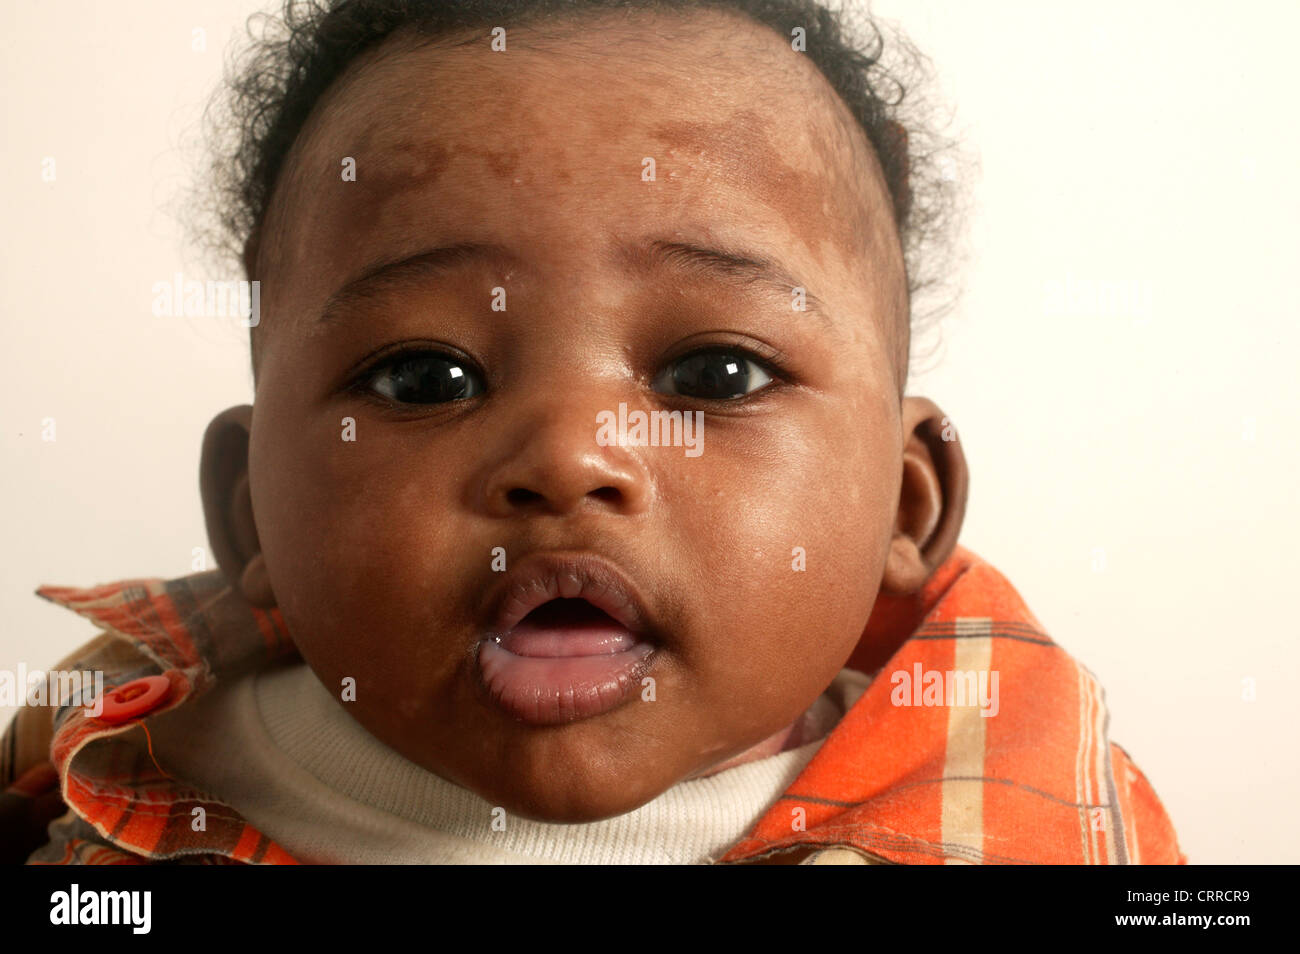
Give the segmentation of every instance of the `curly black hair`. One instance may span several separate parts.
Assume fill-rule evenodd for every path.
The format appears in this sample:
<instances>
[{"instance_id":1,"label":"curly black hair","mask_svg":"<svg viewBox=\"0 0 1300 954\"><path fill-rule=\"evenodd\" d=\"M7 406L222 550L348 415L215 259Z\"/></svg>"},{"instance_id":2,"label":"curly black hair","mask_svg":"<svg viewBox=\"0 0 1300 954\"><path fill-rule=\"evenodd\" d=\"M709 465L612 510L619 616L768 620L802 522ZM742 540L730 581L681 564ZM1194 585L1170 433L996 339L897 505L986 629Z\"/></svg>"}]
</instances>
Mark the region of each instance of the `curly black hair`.
<instances>
[{"instance_id":1,"label":"curly black hair","mask_svg":"<svg viewBox=\"0 0 1300 954\"><path fill-rule=\"evenodd\" d=\"M226 85L204 114L212 166L201 206L197 243L242 263L246 278L254 280L258 246L269 202L293 144L319 98L359 55L402 29L430 39L503 27L568 21L590 12L643 10L688 12L707 9L737 11L774 30L788 43L796 26L804 31L806 53L848 107L875 150L884 177L904 255L911 310L910 336L951 306L954 295L940 296L923 319L917 317L916 294L949 285L959 202L954 183L956 146L928 122L928 105L913 92L930 74L929 61L898 33L892 39L892 62L885 63L885 34L865 10L831 11L816 0L285 0L281 15L254 14L246 24L251 44L227 66Z\"/></svg>"}]
</instances>

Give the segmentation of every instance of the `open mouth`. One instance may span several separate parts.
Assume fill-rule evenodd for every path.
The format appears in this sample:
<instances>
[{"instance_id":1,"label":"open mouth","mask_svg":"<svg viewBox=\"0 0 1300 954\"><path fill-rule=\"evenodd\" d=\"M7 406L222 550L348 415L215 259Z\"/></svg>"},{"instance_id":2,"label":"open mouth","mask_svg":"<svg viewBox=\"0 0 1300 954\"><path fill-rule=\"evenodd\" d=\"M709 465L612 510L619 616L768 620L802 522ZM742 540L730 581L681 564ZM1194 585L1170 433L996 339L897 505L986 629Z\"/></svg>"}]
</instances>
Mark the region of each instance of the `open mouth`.
<instances>
[{"instance_id":1,"label":"open mouth","mask_svg":"<svg viewBox=\"0 0 1300 954\"><path fill-rule=\"evenodd\" d=\"M496 703L519 720L535 724L558 724L599 715L621 704L636 690L654 646L604 611L582 598L553 598L533 608L507 632L484 640L477 659L488 693Z\"/></svg>"},{"instance_id":2,"label":"open mouth","mask_svg":"<svg viewBox=\"0 0 1300 954\"><path fill-rule=\"evenodd\" d=\"M499 644L514 654L531 657L568 657L612 654L631 648L637 640L630 631L604 611L582 598L557 598L546 602L530 612L508 633L501 637Z\"/></svg>"}]
</instances>

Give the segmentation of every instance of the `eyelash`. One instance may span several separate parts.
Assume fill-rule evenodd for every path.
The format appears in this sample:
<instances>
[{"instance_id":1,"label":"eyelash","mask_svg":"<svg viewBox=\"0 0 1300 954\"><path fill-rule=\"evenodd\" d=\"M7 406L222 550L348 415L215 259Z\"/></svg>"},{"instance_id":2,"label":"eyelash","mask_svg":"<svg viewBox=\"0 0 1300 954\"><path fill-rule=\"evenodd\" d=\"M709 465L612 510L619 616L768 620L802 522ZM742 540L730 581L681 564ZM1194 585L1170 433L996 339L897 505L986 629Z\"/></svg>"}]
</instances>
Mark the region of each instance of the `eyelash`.
<instances>
[{"instance_id":1,"label":"eyelash","mask_svg":"<svg viewBox=\"0 0 1300 954\"><path fill-rule=\"evenodd\" d=\"M476 363L451 349L429 345L409 346L387 350L365 361L363 368L350 378L344 390L389 406L409 409L443 407L469 400L482 394L484 387L468 397L426 403L401 401L375 391L373 384L381 372L420 358L436 358L464 368L480 382L486 377ZM715 343L692 348L668 359L651 381L657 383L672 368L689 358L701 355L723 354L741 357L769 379L754 390L729 398L714 398L668 392L656 392L676 400L734 407L748 402L790 381L784 366L784 354L770 346Z\"/></svg>"}]
</instances>

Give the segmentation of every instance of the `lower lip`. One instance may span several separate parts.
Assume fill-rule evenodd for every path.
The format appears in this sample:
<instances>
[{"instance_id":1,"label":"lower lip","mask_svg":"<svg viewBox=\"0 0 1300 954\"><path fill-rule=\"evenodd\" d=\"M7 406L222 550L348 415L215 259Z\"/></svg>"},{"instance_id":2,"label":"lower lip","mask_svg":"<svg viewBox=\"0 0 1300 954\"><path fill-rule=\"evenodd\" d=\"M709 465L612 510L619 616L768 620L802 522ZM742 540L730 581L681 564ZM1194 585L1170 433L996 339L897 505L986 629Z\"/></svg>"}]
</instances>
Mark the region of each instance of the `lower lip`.
<instances>
[{"instance_id":1,"label":"lower lip","mask_svg":"<svg viewBox=\"0 0 1300 954\"><path fill-rule=\"evenodd\" d=\"M606 713L624 703L636 690L654 647L618 626L604 632L593 632L590 627L570 629L559 627L540 632L512 633L500 639L490 638L481 643L477 663L490 697L505 711L521 721L536 725L559 725Z\"/></svg>"}]
</instances>

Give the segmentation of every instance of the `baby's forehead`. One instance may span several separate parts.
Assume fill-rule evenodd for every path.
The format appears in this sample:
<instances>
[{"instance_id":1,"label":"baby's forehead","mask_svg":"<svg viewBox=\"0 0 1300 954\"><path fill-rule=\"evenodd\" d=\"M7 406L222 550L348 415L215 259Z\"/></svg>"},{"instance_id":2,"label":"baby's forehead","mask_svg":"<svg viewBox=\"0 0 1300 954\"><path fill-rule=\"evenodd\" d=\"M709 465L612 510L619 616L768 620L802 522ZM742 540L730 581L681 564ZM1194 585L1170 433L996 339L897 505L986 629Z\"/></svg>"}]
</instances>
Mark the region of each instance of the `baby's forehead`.
<instances>
[{"instance_id":1,"label":"baby's forehead","mask_svg":"<svg viewBox=\"0 0 1300 954\"><path fill-rule=\"evenodd\" d=\"M804 271L839 285L861 279L863 270L901 282L901 255L882 178L867 139L816 68L773 33L742 18L723 16L697 24L672 22L666 31L612 34L510 31L505 52L493 52L486 38L428 43L399 35L357 61L317 105L291 153L267 216L268 259L259 259L259 269L327 279L397 255L408 247L468 230L536 223L534 237L566 243L628 224L657 222L668 228L706 221L744 226L771 249L796 257ZM328 172L351 161L354 177Z\"/></svg>"}]
</instances>

